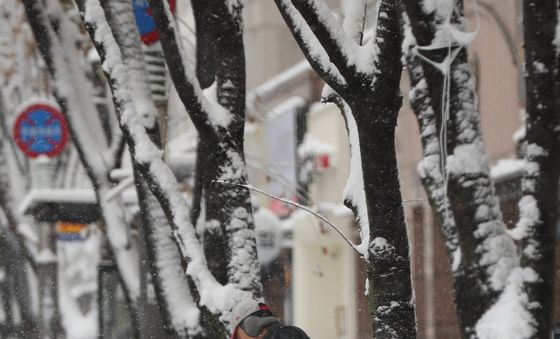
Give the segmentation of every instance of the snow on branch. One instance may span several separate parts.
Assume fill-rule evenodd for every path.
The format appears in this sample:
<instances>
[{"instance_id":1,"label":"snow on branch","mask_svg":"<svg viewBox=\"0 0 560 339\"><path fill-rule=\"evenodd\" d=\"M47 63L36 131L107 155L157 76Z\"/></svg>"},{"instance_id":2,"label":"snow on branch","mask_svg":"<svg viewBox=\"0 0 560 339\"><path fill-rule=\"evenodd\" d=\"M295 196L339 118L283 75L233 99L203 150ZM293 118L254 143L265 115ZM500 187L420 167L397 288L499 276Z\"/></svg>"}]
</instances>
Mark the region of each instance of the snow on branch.
<instances>
[{"instance_id":1,"label":"snow on branch","mask_svg":"<svg viewBox=\"0 0 560 339\"><path fill-rule=\"evenodd\" d=\"M363 41L366 23L368 0L353 0L351 1L344 1L341 5L343 9L344 14L343 27L346 32L357 44L362 45Z\"/></svg>"},{"instance_id":2,"label":"snow on branch","mask_svg":"<svg viewBox=\"0 0 560 339\"><path fill-rule=\"evenodd\" d=\"M152 262L151 268L154 275L154 282L161 307L165 309L165 322L170 324L174 331L180 336L184 336L188 333L194 335L201 331L197 325L200 313L193 299L181 261L182 257L172 235L172 228L168 226L167 219L158 201L149 189L142 175L135 175L139 199L141 208L150 212L142 214L144 225L143 230ZM151 97L139 37L135 29L135 21L129 0L101 0L100 4L107 17L107 23L89 22L94 34L96 29L106 30L106 34L113 34L121 53L123 62L127 66L128 88L133 99L132 104L144 127L153 142L159 146L161 142L157 120L157 109ZM86 13L90 14L89 10L93 10L93 14L100 13L97 3L92 5L88 0ZM112 190L112 195L119 191L119 185ZM109 193L106 200L111 198ZM105 53L106 57L112 56ZM89 14L86 19L90 18Z\"/></svg>"},{"instance_id":3,"label":"snow on branch","mask_svg":"<svg viewBox=\"0 0 560 339\"><path fill-rule=\"evenodd\" d=\"M360 142L357 124L355 118L351 109L348 105L340 96L333 92L331 88L325 87L323 91L323 98L336 104L342 114L345 121L350 147L350 172L343 192L344 204L353 211L360 227L360 232L361 244L357 246L363 254L364 252L364 258L368 260L369 253L367 250L370 239L370 227L364 185L364 180L362 168L362 160L360 150Z\"/></svg>"},{"instance_id":4,"label":"snow on branch","mask_svg":"<svg viewBox=\"0 0 560 339\"><path fill-rule=\"evenodd\" d=\"M327 52L310 28L303 17L294 6L290 0L274 0L277 6L301 49L314 70L334 89L338 92L344 92L347 86L347 82L339 70L331 61Z\"/></svg>"},{"instance_id":5,"label":"snow on branch","mask_svg":"<svg viewBox=\"0 0 560 339\"><path fill-rule=\"evenodd\" d=\"M217 132L219 128L224 128L228 126L233 118L230 112L222 106L216 102L215 98L209 98L204 95L194 72L189 64L187 56L184 50L180 39L175 21L168 5L167 1L155 0L149 0L150 6L153 12L153 16L158 27L158 31L166 60L168 66L170 70L170 74L179 95L198 131L202 133L210 133Z\"/></svg>"},{"instance_id":6,"label":"snow on branch","mask_svg":"<svg viewBox=\"0 0 560 339\"><path fill-rule=\"evenodd\" d=\"M358 53L358 44L348 36L323 0L290 0L294 7L303 18L308 26L325 50L331 61L340 71L345 76L354 72L348 68L358 66L354 59Z\"/></svg>"},{"instance_id":7,"label":"snow on branch","mask_svg":"<svg viewBox=\"0 0 560 339\"><path fill-rule=\"evenodd\" d=\"M29 20L42 54L48 67L53 80L55 94L68 121L72 139L83 158L90 157L86 170L91 167L94 173L105 173L105 164L112 163L109 152L105 152L108 148L99 117L95 104L90 100L94 92L90 82L86 78L83 67L79 64L80 57L75 49L76 36L75 29L64 16L63 10L58 3L51 3L49 8L50 14L58 20L59 30L55 33L45 13L47 9L34 0L28 0L24 3ZM95 161L90 158L102 156ZM74 84L81 84L75 87Z\"/></svg>"},{"instance_id":8,"label":"snow on branch","mask_svg":"<svg viewBox=\"0 0 560 339\"><path fill-rule=\"evenodd\" d=\"M463 47L468 39L459 39L456 30L450 23L453 9L460 23L463 19L462 9L454 1L414 0L405 0L404 3L414 37L408 33L407 43L414 39L423 50L446 51L444 76L442 81L440 64L434 63L424 57L425 64L418 67L410 73L423 79L414 86L413 95L418 104L437 112L441 110L442 115L436 114L432 122L424 121L423 139L426 157L422 164L426 179L435 179L434 193L430 193L430 199L453 211L455 227L461 250L462 266L469 274L455 275L456 301L460 310L470 307L469 312L458 312L463 328L463 336L471 336L483 314L494 307L505 291L512 288L511 274L519 268L519 260L516 245L502 222L498 202L490 175L489 157L483 143L474 77L468 64L467 52ZM442 175L449 177L447 184L438 183ZM438 99L450 88L454 89L442 101ZM441 135L439 145L435 137L439 126ZM445 166L437 165L440 160L446 160ZM477 298L477 305L472 305L472 297ZM448 136L445 129L447 123L450 127ZM446 146L451 152L446 158ZM442 218L452 217L444 213ZM452 225L444 222L444 228ZM423 75L414 74L423 70ZM475 34L466 33L470 38ZM452 51L453 46L461 47ZM419 95L427 97L422 100Z\"/></svg>"},{"instance_id":9,"label":"snow on branch","mask_svg":"<svg viewBox=\"0 0 560 339\"><path fill-rule=\"evenodd\" d=\"M208 269L205 255L194 228L189 219L189 208L179 188L179 184L171 170L161 157L163 152L153 143L144 127L133 102L134 98L129 85L129 69L112 34L111 29L107 24L103 10L97 0L87 0L86 19L96 25L95 40L102 45L105 51L104 68L112 83L113 94L118 107L117 113L120 124L129 143L130 150L135 156L143 177L148 183L150 189L161 205L173 230L173 236L179 246L182 255L188 263L187 273L193 280L200 294L200 304L207 307L213 313L221 315L221 320L226 323L229 321L229 311L234 304L243 298L251 297L249 293L235 288L232 284L224 285L219 284ZM196 331L199 325L193 321L190 325L192 330Z\"/></svg>"}]
</instances>

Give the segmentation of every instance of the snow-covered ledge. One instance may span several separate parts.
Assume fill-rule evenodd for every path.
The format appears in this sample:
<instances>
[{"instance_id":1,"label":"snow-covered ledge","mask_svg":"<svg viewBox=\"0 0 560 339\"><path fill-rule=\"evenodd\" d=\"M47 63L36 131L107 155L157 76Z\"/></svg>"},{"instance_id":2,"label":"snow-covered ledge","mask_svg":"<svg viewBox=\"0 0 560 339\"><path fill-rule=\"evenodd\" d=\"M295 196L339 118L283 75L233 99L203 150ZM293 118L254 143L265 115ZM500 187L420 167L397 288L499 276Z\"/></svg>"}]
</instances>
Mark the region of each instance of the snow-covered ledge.
<instances>
[{"instance_id":1,"label":"snow-covered ledge","mask_svg":"<svg viewBox=\"0 0 560 339\"><path fill-rule=\"evenodd\" d=\"M499 159L496 165L492 166L491 171L491 177L496 181L502 181L522 176L525 164L525 161L520 159Z\"/></svg>"},{"instance_id":2,"label":"snow-covered ledge","mask_svg":"<svg viewBox=\"0 0 560 339\"><path fill-rule=\"evenodd\" d=\"M23 215L27 214L35 217L37 221L42 221L51 222L60 221L84 223L88 223L96 221L100 216L100 212L95 193L93 189L32 189L23 199L19 206L19 213Z\"/></svg>"}]
</instances>

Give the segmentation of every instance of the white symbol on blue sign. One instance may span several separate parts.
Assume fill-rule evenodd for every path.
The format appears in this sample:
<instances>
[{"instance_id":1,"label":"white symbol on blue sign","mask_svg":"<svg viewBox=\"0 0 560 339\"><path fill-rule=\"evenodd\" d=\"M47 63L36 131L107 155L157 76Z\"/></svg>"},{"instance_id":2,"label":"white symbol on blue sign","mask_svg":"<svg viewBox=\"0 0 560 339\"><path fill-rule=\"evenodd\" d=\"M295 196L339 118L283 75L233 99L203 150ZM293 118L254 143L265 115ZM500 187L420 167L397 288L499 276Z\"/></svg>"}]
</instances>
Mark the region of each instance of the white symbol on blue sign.
<instances>
[{"instance_id":1,"label":"white symbol on blue sign","mask_svg":"<svg viewBox=\"0 0 560 339\"><path fill-rule=\"evenodd\" d=\"M59 143L63 140L61 122L52 118L52 114L48 111L44 110L38 110L28 114L28 118L22 121L20 129L21 133L20 135L22 142L28 145L32 152L41 153L48 153L54 150L57 143Z\"/></svg>"}]
</instances>

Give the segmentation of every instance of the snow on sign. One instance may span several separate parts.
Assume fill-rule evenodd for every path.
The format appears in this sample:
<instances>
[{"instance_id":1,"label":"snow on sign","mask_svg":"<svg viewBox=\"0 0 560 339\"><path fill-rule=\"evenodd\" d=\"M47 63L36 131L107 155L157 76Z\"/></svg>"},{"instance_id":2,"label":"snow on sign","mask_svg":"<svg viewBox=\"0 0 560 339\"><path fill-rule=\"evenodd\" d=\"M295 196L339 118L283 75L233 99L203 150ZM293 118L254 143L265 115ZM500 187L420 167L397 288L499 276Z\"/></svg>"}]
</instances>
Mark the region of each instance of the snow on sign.
<instances>
[{"instance_id":1,"label":"snow on sign","mask_svg":"<svg viewBox=\"0 0 560 339\"><path fill-rule=\"evenodd\" d=\"M148 3L148 0L132 0L133 8L136 22L137 26L142 42L147 45L150 45L158 41L159 39L155 22L152 16L151 10ZM175 4L176 0L168 0L169 5L172 13L176 12L175 11Z\"/></svg>"},{"instance_id":2,"label":"snow on sign","mask_svg":"<svg viewBox=\"0 0 560 339\"><path fill-rule=\"evenodd\" d=\"M41 155L45 155L49 157L54 157L60 154L63 150L68 139L68 129L67 124L62 114L52 105L44 103L32 104L25 107L16 119L13 130L14 138L16 143L23 153L32 158L35 158Z\"/></svg>"}]
</instances>

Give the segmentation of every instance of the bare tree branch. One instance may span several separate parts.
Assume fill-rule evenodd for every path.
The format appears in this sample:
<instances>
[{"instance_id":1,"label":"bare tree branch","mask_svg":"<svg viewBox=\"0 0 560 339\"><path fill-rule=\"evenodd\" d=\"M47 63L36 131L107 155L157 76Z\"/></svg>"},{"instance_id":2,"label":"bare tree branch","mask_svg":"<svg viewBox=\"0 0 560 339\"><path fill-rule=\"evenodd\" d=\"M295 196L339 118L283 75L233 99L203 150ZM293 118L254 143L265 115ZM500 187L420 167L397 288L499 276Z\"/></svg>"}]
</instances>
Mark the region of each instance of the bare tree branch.
<instances>
[{"instance_id":1,"label":"bare tree branch","mask_svg":"<svg viewBox=\"0 0 560 339\"><path fill-rule=\"evenodd\" d=\"M310 208L288 199L277 197L264 191L249 184L245 185L239 184L232 184L225 181L215 181L218 183L228 185L232 185L241 186L264 195L268 197L290 205L294 206L303 210L328 224L359 256L363 257L364 255L359 248L348 239L340 229L321 214L314 211Z\"/></svg>"}]
</instances>

